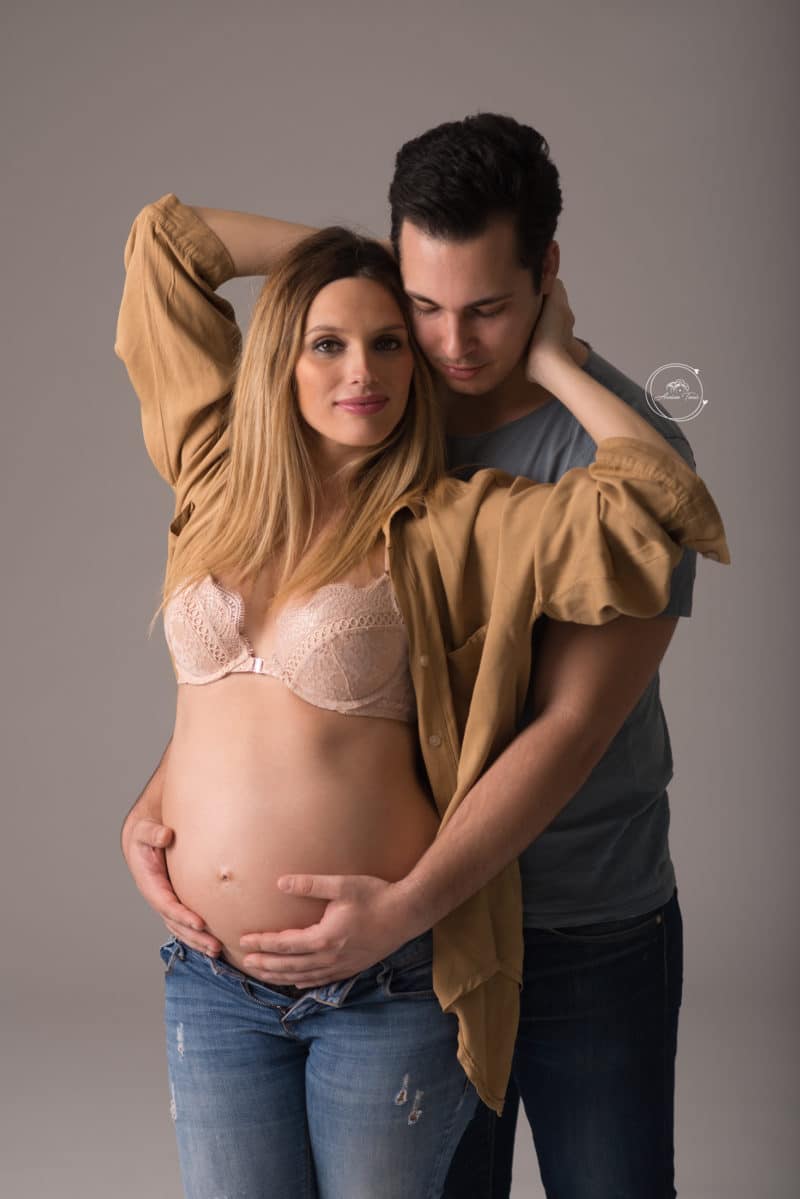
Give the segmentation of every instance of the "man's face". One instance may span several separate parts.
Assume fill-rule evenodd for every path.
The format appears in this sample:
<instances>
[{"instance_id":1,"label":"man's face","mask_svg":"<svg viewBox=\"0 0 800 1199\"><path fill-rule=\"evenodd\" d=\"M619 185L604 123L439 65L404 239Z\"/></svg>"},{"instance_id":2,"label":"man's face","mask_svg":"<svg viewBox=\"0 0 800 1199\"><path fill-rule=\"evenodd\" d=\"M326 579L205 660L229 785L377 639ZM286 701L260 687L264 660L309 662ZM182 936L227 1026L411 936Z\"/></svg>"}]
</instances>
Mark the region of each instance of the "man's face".
<instances>
[{"instance_id":1,"label":"man's face","mask_svg":"<svg viewBox=\"0 0 800 1199\"><path fill-rule=\"evenodd\" d=\"M507 379L523 359L552 274L546 264L542 293L535 293L531 271L519 265L516 233L510 216L495 219L480 236L464 241L445 240L431 236L407 220L401 226L399 242L401 269L406 290L411 300L415 334L432 367L453 392L475 396L490 392Z\"/></svg>"}]
</instances>

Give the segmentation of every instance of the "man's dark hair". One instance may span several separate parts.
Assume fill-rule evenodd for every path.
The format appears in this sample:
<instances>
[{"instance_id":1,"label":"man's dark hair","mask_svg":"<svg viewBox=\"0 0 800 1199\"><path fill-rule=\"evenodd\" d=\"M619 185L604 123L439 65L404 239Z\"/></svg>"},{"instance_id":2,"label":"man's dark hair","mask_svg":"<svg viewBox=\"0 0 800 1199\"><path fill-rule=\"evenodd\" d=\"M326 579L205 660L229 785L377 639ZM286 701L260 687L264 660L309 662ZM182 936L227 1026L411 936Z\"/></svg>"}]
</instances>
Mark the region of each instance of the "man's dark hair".
<instances>
[{"instance_id":1,"label":"man's dark hair","mask_svg":"<svg viewBox=\"0 0 800 1199\"><path fill-rule=\"evenodd\" d=\"M391 210L391 241L399 259L399 238L402 221L408 220L431 236L462 241L482 234L494 216L513 216L517 233L520 264L531 270L536 291L541 289L544 253L554 235L562 204L558 171L550 159L548 144L540 133L506 115L481 113L456 122L446 122L405 143L398 152L389 195Z\"/></svg>"}]
</instances>

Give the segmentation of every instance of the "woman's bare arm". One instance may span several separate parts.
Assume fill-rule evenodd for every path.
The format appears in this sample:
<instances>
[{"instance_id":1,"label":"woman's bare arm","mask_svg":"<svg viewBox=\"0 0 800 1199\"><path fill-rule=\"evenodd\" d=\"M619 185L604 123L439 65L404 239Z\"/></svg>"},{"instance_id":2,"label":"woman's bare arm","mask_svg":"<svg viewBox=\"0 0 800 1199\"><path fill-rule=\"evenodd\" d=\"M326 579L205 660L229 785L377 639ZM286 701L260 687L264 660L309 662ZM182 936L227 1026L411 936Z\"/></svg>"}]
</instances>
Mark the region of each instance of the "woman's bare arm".
<instances>
[{"instance_id":1,"label":"woman's bare arm","mask_svg":"<svg viewBox=\"0 0 800 1199\"><path fill-rule=\"evenodd\" d=\"M212 295L220 283L235 275L259 274L271 269L285 250L313 231L307 227L244 213L184 206L171 194L144 209L135 220L126 248L126 283L115 348L127 366L142 404L147 446L160 473L178 490L197 484L196 478L183 479L182 464L193 463L195 477L204 471L203 445L219 455L223 441L215 435L233 380L238 333L232 308ZM164 921L169 930L195 949L214 956L222 950L219 941L208 933L201 918L182 905L171 887L163 851L172 843L173 831L161 823L161 799L170 746L124 821L121 833L122 852L135 883L146 902ZM172 308L191 313L191 319L175 323ZM186 497L178 495L178 511ZM176 289L180 289L180 303L176 303ZM207 237L209 227L217 240ZM219 240L228 254L220 253Z\"/></svg>"},{"instance_id":2,"label":"woman's bare arm","mask_svg":"<svg viewBox=\"0 0 800 1199\"><path fill-rule=\"evenodd\" d=\"M628 404L594 379L576 363L569 351L574 320L562 281L556 279L551 294L546 297L530 347L527 366L528 378L539 384L561 401L585 429L595 443L614 437L630 437L658 447L674 457L685 469L686 463L663 436Z\"/></svg>"},{"instance_id":3,"label":"woman's bare arm","mask_svg":"<svg viewBox=\"0 0 800 1199\"><path fill-rule=\"evenodd\" d=\"M237 277L269 274L281 257L295 245L316 230L311 227L277 219L244 212L192 206L194 212L213 231L226 247L235 265Z\"/></svg>"}]
</instances>

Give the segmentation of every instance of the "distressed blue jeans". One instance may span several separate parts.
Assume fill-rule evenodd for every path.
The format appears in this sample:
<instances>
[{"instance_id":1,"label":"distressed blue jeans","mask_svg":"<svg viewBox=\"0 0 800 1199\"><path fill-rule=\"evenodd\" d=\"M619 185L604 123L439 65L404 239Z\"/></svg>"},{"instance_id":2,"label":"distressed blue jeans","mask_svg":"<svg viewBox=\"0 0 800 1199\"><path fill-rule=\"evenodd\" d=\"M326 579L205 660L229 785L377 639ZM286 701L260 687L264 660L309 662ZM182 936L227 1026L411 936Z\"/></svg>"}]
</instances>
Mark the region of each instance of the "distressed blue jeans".
<instances>
[{"instance_id":1,"label":"distressed blue jeans","mask_svg":"<svg viewBox=\"0 0 800 1199\"><path fill-rule=\"evenodd\" d=\"M445 1186L445 1199L509 1199L514 1136L520 1096L532 1133L547 1199L674 1199L673 1133L675 1061L683 976L682 920L676 891L665 905L641 916L599 924L549 929L526 928L521 1017L510 1085L502 1119L481 1105L457 1149Z\"/></svg>"},{"instance_id":2,"label":"distressed blue jeans","mask_svg":"<svg viewBox=\"0 0 800 1199\"><path fill-rule=\"evenodd\" d=\"M349 979L292 995L262 984L224 961L207 957L174 938L159 949L165 969L165 1015L171 1108L186 1199L410 1199L435 1199L440 1196L451 1156L479 1101L456 1057L457 1019L442 1011L432 989L432 938L429 932L405 944L379 964Z\"/></svg>"}]
</instances>

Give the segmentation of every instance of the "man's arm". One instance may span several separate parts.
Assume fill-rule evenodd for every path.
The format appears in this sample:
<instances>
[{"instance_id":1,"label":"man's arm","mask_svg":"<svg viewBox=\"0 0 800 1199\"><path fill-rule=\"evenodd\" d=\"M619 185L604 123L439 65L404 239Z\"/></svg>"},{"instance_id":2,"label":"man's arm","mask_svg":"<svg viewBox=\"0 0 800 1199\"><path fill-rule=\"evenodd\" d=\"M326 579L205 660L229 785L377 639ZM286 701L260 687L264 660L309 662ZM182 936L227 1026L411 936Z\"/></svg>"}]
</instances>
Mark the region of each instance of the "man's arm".
<instances>
[{"instance_id":1,"label":"man's arm","mask_svg":"<svg viewBox=\"0 0 800 1199\"><path fill-rule=\"evenodd\" d=\"M396 884L361 876L289 876L282 889L331 900L320 923L305 930L250 934L242 939L243 947L256 953L245 961L248 970L272 981L316 986L361 971L444 917L514 860L546 828L588 777L658 668L675 629L676 618L639 619L621 617L600 628L548 622L538 645L534 671L534 720L499 757L463 799L456 813L407 877Z\"/></svg>"},{"instance_id":2,"label":"man's arm","mask_svg":"<svg viewBox=\"0 0 800 1199\"><path fill-rule=\"evenodd\" d=\"M171 842L174 835L173 830L161 824L161 804L165 771L171 744L170 740L155 771L126 817L121 830L121 846L123 855L136 885L144 899L163 920L170 932L192 947L211 956L218 956L222 947L218 940L206 932L202 919L181 904L172 888L167 871L164 850Z\"/></svg>"}]
</instances>

